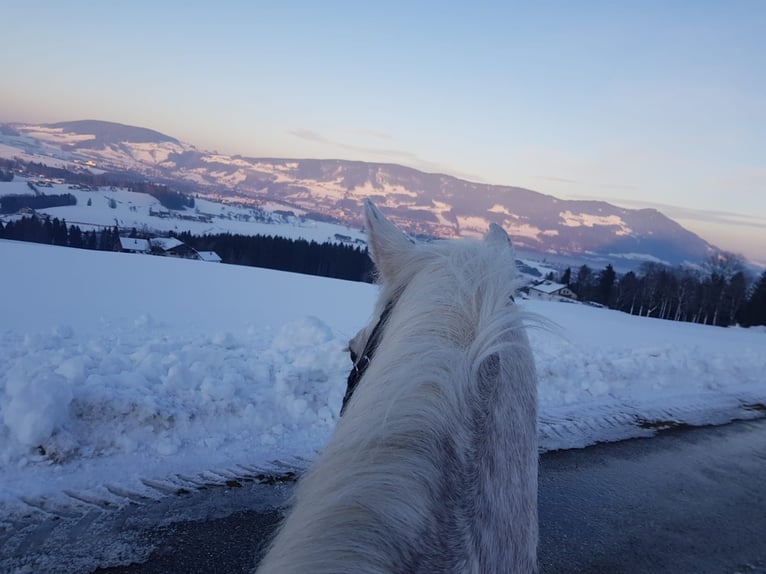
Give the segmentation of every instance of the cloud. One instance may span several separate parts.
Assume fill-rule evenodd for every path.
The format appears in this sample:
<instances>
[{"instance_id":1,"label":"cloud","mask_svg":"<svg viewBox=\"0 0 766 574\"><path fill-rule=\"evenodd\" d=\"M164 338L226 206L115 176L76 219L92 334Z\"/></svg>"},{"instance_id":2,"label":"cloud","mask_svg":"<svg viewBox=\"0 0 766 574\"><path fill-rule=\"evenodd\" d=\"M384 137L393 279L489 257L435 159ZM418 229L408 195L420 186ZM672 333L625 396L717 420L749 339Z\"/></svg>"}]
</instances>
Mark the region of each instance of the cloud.
<instances>
[{"instance_id":1,"label":"cloud","mask_svg":"<svg viewBox=\"0 0 766 574\"><path fill-rule=\"evenodd\" d=\"M533 179L551 182L557 183L576 184L578 185L582 183L576 180L558 177L546 176L532 175L534 176L529 176Z\"/></svg>"},{"instance_id":2,"label":"cloud","mask_svg":"<svg viewBox=\"0 0 766 574\"><path fill-rule=\"evenodd\" d=\"M731 226L746 226L766 231L766 217L756 215L719 210L704 210L657 202L612 197L594 196L577 196L571 198L586 200L600 200L631 209L638 209L649 208L656 209L672 219L696 221L700 222Z\"/></svg>"},{"instance_id":3,"label":"cloud","mask_svg":"<svg viewBox=\"0 0 766 574\"><path fill-rule=\"evenodd\" d=\"M332 143L323 136L317 132L308 129L302 128L295 128L297 129L288 130L288 133L294 136L307 141L325 143Z\"/></svg>"},{"instance_id":4,"label":"cloud","mask_svg":"<svg viewBox=\"0 0 766 574\"><path fill-rule=\"evenodd\" d=\"M632 200L614 200L624 204L631 204L637 207L648 207L657 209L670 217L674 219L680 219L727 225L746 226L758 229L766 230L766 219L762 216L718 210L703 210L653 202L647 202Z\"/></svg>"},{"instance_id":5,"label":"cloud","mask_svg":"<svg viewBox=\"0 0 766 574\"><path fill-rule=\"evenodd\" d=\"M370 137L376 139L388 141L395 140L394 136L388 133L366 128L359 128L351 131L352 134L365 137Z\"/></svg>"},{"instance_id":6,"label":"cloud","mask_svg":"<svg viewBox=\"0 0 766 574\"><path fill-rule=\"evenodd\" d=\"M766 230L766 218L746 214L725 212L726 211L708 211L679 208L677 213L673 216L682 219L694 219L699 221L731 225L746 226L759 229Z\"/></svg>"},{"instance_id":7,"label":"cloud","mask_svg":"<svg viewBox=\"0 0 766 574\"><path fill-rule=\"evenodd\" d=\"M556 183L561 183L569 185L573 185L582 186L586 188L603 188L627 191L637 191L638 189L635 185L609 182L601 182L585 181L560 177L550 176L532 175L531 178L537 180ZM576 197L572 196L573 200Z\"/></svg>"},{"instance_id":8,"label":"cloud","mask_svg":"<svg viewBox=\"0 0 766 574\"><path fill-rule=\"evenodd\" d=\"M622 207L635 209L648 208L656 209L688 229L698 234L715 245L737 253L741 253L758 265L766 266L761 247L766 241L766 216L718 210L703 210L656 202L618 198L581 196L576 199L599 199Z\"/></svg>"},{"instance_id":9,"label":"cloud","mask_svg":"<svg viewBox=\"0 0 766 574\"><path fill-rule=\"evenodd\" d=\"M473 174L462 173L436 162L429 161L410 151L391 147L363 146L330 139L315 131L304 128L288 129L289 134L309 142L324 144L353 153L353 160L372 161L398 163L423 171L431 173L445 173L463 179L476 182L483 182L483 178ZM354 132L373 136L378 139L393 141L396 139L392 135L362 128Z\"/></svg>"}]
</instances>

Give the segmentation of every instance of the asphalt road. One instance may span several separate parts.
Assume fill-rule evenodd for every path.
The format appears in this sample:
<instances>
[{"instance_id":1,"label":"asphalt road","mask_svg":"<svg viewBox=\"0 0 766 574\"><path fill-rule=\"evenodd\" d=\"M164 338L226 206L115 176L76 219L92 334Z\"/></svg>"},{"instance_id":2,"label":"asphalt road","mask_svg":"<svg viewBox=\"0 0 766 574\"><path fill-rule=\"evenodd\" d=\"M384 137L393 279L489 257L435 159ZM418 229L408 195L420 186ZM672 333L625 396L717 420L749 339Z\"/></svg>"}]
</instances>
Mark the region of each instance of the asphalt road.
<instances>
[{"instance_id":1,"label":"asphalt road","mask_svg":"<svg viewBox=\"0 0 766 574\"><path fill-rule=\"evenodd\" d=\"M540 512L540 536L539 560L541 573L634 574L749 574L766 573L766 418L723 426L671 431L650 439L637 439L576 450L548 453L541 457L539 498ZM229 573L247 572L256 563L264 540L279 521L278 511L244 511L205 521L181 521L143 533L143 540L154 548L142 564L96 570L101 574ZM287 489L274 499L286 497Z\"/></svg>"}]
</instances>

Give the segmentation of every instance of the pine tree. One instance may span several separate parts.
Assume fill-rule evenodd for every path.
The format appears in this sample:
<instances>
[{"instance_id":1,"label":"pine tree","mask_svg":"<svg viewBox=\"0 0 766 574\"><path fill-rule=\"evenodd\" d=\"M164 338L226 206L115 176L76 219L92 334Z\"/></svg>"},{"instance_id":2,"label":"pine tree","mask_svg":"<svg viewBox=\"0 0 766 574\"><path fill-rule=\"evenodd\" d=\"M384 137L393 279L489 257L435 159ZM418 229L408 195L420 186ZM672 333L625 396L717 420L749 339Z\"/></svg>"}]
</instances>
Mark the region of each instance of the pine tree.
<instances>
[{"instance_id":1,"label":"pine tree","mask_svg":"<svg viewBox=\"0 0 766 574\"><path fill-rule=\"evenodd\" d=\"M739 271L730 277L728 284L724 287L722 314L724 315L720 324L725 325L730 325L735 323L740 310L746 300L747 286L747 279L743 271Z\"/></svg>"},{"instance_id":2,"label":"pine tree","mask_svg":"<svg viewBox=\"0 0 766 574\"><path fill-rule=\"evenodd\" d=\"M641 282L636 276L635 272L631 271L622 276L617 285L616 307L621 310L634 315L637 310L637 301L640 307L640 296Z\"/></svg>"},{"instance_id":3,"label":"pine tree","mask_svg":"<svg viewBox=\"0 0 766 574\"><path fill-rule=\"evenodd\" d=\"M590 300L592 296L592 280L593 276L592 271L587 265L582 265L578 271L575 283L572 287L581 300Z\"/></svg>"},{"instance_id":4,"label":"pine tree","mask_svg":"<svg viewBox=\"0 0 766 574\"><path fill-rule=\"evenodd\" d=\"M84 246L83 241L82 233L79 227L80 226L70 225L69 232L69 247L81 248Z\"/></svg>"},{"instance_id":5,"label":"pine tree","mask_svg":"<svg viewBox=\"0 0 766 574\"><path fill-rule=\"evenodd\" d=\"M52 224L53 235L52 238L52 242L54 245L65 246L68 244L68 235L66 225L66 220L60 221L59 222L58 218L54 218Z\"/></svg>"},{"instance_id":6,"label":"pine tree","mask_svg":"<svg viewBox=\"0 0 766 574\"><path fill-rule=\"evenodd\" d=\"M614 303L614 286L616 278L616 274L611 264L608 264L604 270L599 275L598 283L596 291L594 294L594 299L601 304L612 307Z\"/></svg>"},{"instance_id":7,"label":"pine tree","mask_svg":"<svg viewBox=\"0 0 766 574\"><path fill-rule=\"evenodd\" d=\"M764 271L755 286L747 303L744 307L741 313L741 324L745 326L766 325L766 271Z\"/></svg>"}]
</instances>

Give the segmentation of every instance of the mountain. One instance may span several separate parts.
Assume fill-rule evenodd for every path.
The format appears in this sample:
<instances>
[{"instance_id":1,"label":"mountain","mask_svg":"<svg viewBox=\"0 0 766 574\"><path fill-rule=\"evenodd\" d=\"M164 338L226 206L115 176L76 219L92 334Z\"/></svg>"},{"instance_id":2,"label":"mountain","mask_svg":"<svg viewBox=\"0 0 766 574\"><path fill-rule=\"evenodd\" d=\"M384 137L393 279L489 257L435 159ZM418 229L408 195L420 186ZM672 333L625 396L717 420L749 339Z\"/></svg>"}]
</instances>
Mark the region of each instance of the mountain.
<instances>
[{"instance_id":1,"label":"mountain","mask_svg":"<svg viewBox=\"0 0 766 574\"><path fill-rule=\"evenodd\" d=\"M124 142L139 143L166 143L181 144L176 139L153 130L110 122L95 120L81 120L79 121L61 122L47 125L46 127L66 133L85 135L92 135L94 139L86 139L81 145L95 149Z\"/></svg>"},{"instance_id":2,"label":"mountain","mask_svg":"<svg viewBox=\"0 0 766 574\"><path fill-rule=\"evenodd\" d=\"M697 262L718 249L654 209L626 210L605 202L564 200L523 188L475 183L442 174L426 173L400 165L338 160L251 158L207 152L156 131L94 120L39 125L9 124L0 127L0 150L7 158L14 150L38 161L85 162L103 171L128 171L205 195L255 203L320 219L361 226L361 202L368 197L377 202L394 221L415 235L443 237L480 236L492 221L504 226L520 249L553 255L582 255L614 261L661 261L669 263Z\"/></svg>"}]
</instances>

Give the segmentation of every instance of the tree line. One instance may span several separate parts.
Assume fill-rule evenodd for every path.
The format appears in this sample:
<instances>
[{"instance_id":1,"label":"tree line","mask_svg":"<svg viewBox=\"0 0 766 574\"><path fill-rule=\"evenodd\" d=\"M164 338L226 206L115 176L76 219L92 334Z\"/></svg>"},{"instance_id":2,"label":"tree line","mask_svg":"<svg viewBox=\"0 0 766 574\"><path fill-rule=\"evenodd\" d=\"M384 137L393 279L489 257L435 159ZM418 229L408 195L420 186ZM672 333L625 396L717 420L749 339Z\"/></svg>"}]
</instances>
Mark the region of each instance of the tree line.
<instances>
[{"instance_id":1,"label":"tree line","mask_svg":"<svg viewBox=\"0 0 766 574\"><path fill-rule=\"evenodd\" d=\"M75 196L69 193L63 194L46 194L38 192L38 195L18 194L12 194L0 196L0 213L7 214L11 214L16 213L25 208L37 210L55 207L68 206L76 205L77 201ZM36 187L30 186L36 191Z\"/></svg>"},{"instance_id":2,"label":"tree line","mask_svg":"<svg viewBox=\"0 0 766 574\"><path fill-rule=\"evenodd\" d=\"M147 194L156 198L164 208L172 210L182 210L186 208L194 209L195 205L195 198L172 189L165 185L146 182L138 182L129 185L130 191Z\"/></svg>"},{"instance_id":3,"label":"tree line","mask_svg":"<svg viewBox=\"0 0 766 574\"><path fill-rule=\"evenodd\" d=\"M372 264L365 248L327 242L323 243L260 235L252 236L224 234L197 236L185 232L175 236L196 251L215 251L225 263L261 267L278 270L350 280L371 282L372 278ZM55 218L42 218L35 215L4 223L0 222L0 238L88 249L111 251L118 250L120 233L116 226L84 231L77 225L67 225L66 221ZM139 233L134 229L129 233L122 234L139 237Z\"/></svg>"},{"instance_id":4,"label":"tree line","mask_svg":"<svg viewBox=\"0 0 766 574\"><path fill-rule=\"evenodd\" d=\"M329 242L320 243L301 239L296 240L280 237L257 235L246 235L226 233L196 236L187 231L176 235L177 238L198 251L215 251L225 263L260 267L278 270L357 281L372 282L372 263L365 248Z\"/></svg>"},{"instance_id":5,"label":"tree line","mask_svg":"<svg viewBox=\"0 0 766 574\"><path fill-rule=\"evenodd\" d=\"M52 179L59 179L69 184L85 185L92 188L105 187L116 187L125 188L138 193L144 193L154 196L166 209L177 210L195 207L195 198L172 188L167 185L142 181L136 181L136 177L125 174L93 174L87 171L79 172L74 172L64 168L49 166L40 163L6 159L0 158L0 175L7 173L10 179L1 181L12 181L15 170L35 177L41 176ZM9 210L4 213L14 213Z\"/></svg>"},{"instance_id":6,"label":"tree line","mask_svg":"<svg viewBox=\"0 0 766 574\"><path fill-rule=\"evenodd\" d=\"M582 299L636 315L722 326L737 324L745 326L766 324L766 272L756 282L747 274L741 257L727 252L710 257L700 268L667 266L655 263L645 263L635 272L631 271L619 277L610 264L598 273L584 264L573 274L570 267L560 277L548 276L568 286ZM330 243L319 243L264 236L250 236L226 234L199 236L183 233L178 237L194 249L216 251L224 262L361 281L371 281L372 267L366 249ZM0 225L0 237L92 249L115 250L120 237L117 228L85 231L55 219L32 217ZM11 181L14 170L91 186L118 186L153 195L168 209L194 207L194 199L164 185L141 182L109 174L78 173L41 164L0 158L0 172ZM0 197L0 212L13 213L24 207L39 209L56 205L71 205L75 198L70 193L59 196L38 194L34 195Z\"/></svg>"},{"instance_id":7,"label":"tree line","mask_svg":"<svg viewBox=\"0 0 766 574\"><path fill-rule=\"evenodd\" d=\"M729 253L720 253L706 259L701 267L678 266L672 267L657 263L643 263L637 272L631 271L619 277L611 265L607 265L601 272L595 272L586 265L582 265L574 274L570 267L557 278L551 274L548 278L569 286L581 300L590 301L631 314L656 318L721 326L728 326L738 324L743 326L766 325L766 271L755 281L750 277L740 256Z\"/></svg>"},{"instance_id":8,"label":"tree line","mask_svg":"<svg viewBox=\"0 0 766 574\"><path fill-rule=\"evenodd\" d=\"M9 173L17 172L32 177L45 177L51 179L60 179L68 183L92 186L96 187L101 186L120 186L127 185L130 180L126 177L116 177L112 174L107 173L99 174L93 174L88 171L76 172L63 168L51 166L36 162L28 162L17 159L10 159L0 158L0 169Z\"/></svg>"},{"instance_id":9,"label":"tree line","mask_svg":"<svg viewBox=\"0 0 766 574\"><path fill-rule=\"evenodd\" d=\"M107 251L112 251L116 249L119 243L119 232L117 227L105 227L98 230L88 230L84 231L77 225L67 225L66 220L55 218L41 218L34 215L5 223L0 222L0 238L87 249Z\"/></svg>"}]
</instances>

